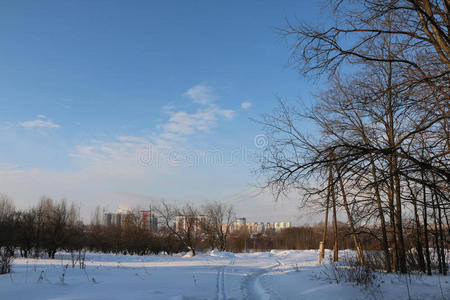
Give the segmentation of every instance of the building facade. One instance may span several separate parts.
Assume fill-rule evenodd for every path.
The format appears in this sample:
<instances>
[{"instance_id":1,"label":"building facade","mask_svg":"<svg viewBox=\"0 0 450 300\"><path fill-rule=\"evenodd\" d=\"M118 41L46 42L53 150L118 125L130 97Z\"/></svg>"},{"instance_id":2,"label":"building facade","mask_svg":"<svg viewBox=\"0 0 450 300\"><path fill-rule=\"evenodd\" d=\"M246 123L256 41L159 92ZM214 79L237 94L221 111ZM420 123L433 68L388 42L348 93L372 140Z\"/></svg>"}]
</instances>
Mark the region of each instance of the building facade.
<instances>
[{"instance_id":1,"label":"building facade","mask_svg":"<svg viewBox=\"0 0 450 300\"><path fill-rule=\"evenodd\" d=\"M140 211L142 220L142 224L144 228L144 229L156 232L158 228L158 222L157 218L154 213L150 210L142 210L144 211Z\"/></svg>"},{"instance_id":2,"label":"building facade","mask_svg":"<svg viewBox=\"0 0 450 300\"><path fill-rule=\"evenodd\" d=\"M103 219L103 225L108 226L114 225L119 226L123 226L126 222L128 217L129 218L133 215L129 213L124 213L118 212L116 213L105 213Z\"/></svg>"},{"instance_id":3,"label":"building facade","mask_svg":"<svg viewBox=\"0 0 450 300\"><path fill-rule=\"evenodd\" d=\"M268 222L261 222L247 223L245 218L239 218L231 225L231 233L236 233L240 231L244 226L250 234L258 234L265 233L269 231L281 232L283 230L291 227L291 222L276 222L272 223Z\"/></svg>"},{"instance_id":4,"label":"building facade","mask_svg":"<svg viewBox=\"0 0 450 300\"><path fill-rule=\"evenodd\" d=\"M200 232L202 229L202 224L203 224L208 221L207 216L202 215L196 216L189 217L191 216L189 216L180 215L175 217L175 231L179 233L186 232L188 231L190 225L190 230L194 232Z\"/></svg>"}]
</instances>

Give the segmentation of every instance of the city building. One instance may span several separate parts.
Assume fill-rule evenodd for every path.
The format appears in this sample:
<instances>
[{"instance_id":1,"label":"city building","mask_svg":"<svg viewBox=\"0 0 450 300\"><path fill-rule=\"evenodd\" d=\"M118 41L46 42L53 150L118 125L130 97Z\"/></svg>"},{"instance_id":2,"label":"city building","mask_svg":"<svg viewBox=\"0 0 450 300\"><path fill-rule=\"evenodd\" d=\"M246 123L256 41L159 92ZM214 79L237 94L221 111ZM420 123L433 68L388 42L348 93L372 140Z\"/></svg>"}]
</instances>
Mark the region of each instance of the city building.
<instances>
[{"instance_id":1,"label":"city building","mask_svg":"<svg viewBox=\"0 0 450 300\"><path fill-rule=\"evenodd\" d=\"M244 226L246 226L246 218L237 218L234 223L233 223L231 227L231 231L232 233L237 232Z\"/></svg>"},{"instance_id":2,"label":"city building","mask_svg":"<svg viewBox=\"0 0 450 300\"><path fill-rule=\"evenodd\" d=\"M245 226L250 234L260 234L265 233L271 230L275 231L276 232L280 232L283 230L291 227L291 223L289 222L277 222L273 223L267 222L260 222L248 223L246 222L246 218L239 218L232 224L231 229L231 233L237 233L241 228Z\"/></svg>"},{"instance_id":3,"label":"city building","mask_svg":"<svg viewBox=\"0 0 450 300\"><path fill-rule=\"evenodd\" d=\"M103 225L108 226L114 225L119 226L123 226L128 218L132 216L132 214L127 212L126 213L120 212L116 212L118 213L105 213L103 219Z\"/></svg>"},{"instance_id":4,"label":"city building","mask_svg":"<svg viewBox=\"0 0 450 300\"><path fill-rule=\"evenodd\" d=\"M140 211L142 220L143 227L147 230L153 231L156 232L158 227L158 222L157 218L151 210L142 210L144 211Z\"/></svg>"},{"instance_id":5,"label":"city building","mask_svg":"<svg viewBox=\"0 0 450 300\"><path fill-rule=\"evenodd\" d=\"M279 225L280 230L283 230L291 227L291 223L289 222L280 222Z\"/></svg>"},{"instance_id":6,"label":"city building","mask_svg":"<svg viewBox=\"0 0 450 300\"><path fill-rule=\"evenodd\" d=\"M193 232L197 232L201 231L203 223L207 222L207 216L202 215L190 217L182 215L180 215L175 217L175 231L179 233L185 232L188 230L188 226L191 225L191 229Z\"/></svg>"}]
</instances>

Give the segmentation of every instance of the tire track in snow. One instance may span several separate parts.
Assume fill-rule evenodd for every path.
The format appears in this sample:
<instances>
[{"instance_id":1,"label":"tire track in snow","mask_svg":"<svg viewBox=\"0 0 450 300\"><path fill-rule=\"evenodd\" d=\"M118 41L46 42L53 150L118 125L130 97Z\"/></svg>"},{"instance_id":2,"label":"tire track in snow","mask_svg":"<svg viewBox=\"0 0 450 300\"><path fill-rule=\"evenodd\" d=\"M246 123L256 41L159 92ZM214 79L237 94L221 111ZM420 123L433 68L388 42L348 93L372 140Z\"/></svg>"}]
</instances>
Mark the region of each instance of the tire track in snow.
<instances>
[{"instance_id":1,"label":"tire track in snow","mask_svg":"<svg viewBox=\"0 0 450 300\"><path fill-rule=\"evenodd\" d=\"M215 299L220 300L224 300L226 299L225 284L225 266L222 266L218 268L216 280L216 295Z\"/></svg>"},{"instance_id":2,"label":"tire track in snow","mask_svg":"<svg viewBox=\"0 0 450 300\"><path fill-rule=\"evenodd\" d=\"M218 267L216 278L216 294L214 299L221 300L225 300L227 299L225 285L225 271L227 268L225 265L223 266ZM232 257L229 262L228 264L230 267L234 267L235 263L236 263L237 259L236 257ZM234 272L234 268L231 268L229 271Z\"/></svg>"},{"instance_id":3,"label":"tire track in snow","mask_svg":"<svg viewBox=\"0 0 450 300\"><path fill-rule=\"evenodd\" d=\"M260 269L253 273L249 274L243 283L243 289L242 289L246 299L273 299L273 296L269 294L267 290L261 285L259 278L264 274L269 272L275 268L281 266L282 262L279 259L275 258L276 264Z\"/></svg>"},{"instance_id":4,"label":"tire track in snow","mask_svg":"<svg viewBox=\"0 0 450 300\"><path fill-rule=\"evenodd\" d=\"M226 299L225 286L225 265L222 269L221 286L221 291L222 299L224 300Z\"/></svg>"}]
</instances>

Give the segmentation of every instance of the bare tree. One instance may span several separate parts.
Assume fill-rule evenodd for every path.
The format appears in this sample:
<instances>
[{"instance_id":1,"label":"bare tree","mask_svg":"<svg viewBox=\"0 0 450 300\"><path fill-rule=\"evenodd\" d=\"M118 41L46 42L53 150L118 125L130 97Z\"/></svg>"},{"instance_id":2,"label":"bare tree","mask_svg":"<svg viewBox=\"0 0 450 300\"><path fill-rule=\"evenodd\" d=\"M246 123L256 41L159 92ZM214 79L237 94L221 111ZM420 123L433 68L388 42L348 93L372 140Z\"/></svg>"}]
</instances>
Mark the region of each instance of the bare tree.
<instances>
[{"instance_id":1,"label":"bare tree","mask_svg":"<svg viewBox=\"0 0 450 300\"><path fill-rule=\"evenodd\" d=\"M206 232L210 233L217 249L223 251L227 250L227 239L231 232L231 227L236 218L236 216L232 205L229 205L218 202L213 202L203 205L202 210L207 218L207 219L204 225Z\"/></svg>"},{"instance_id":2,"label":"bare tree","mask_svg":"<svg viewBox=\"0 0 450 300\"><path fill-rule=\"evenodd\" d=\"M336 77L330 89L325 92L311 109L300 111L281 102L277 113L266 117L262 122L271 138L271 143L264 153L260 170L268 176L266 187L272 188L277 196L292 188L300 188L305 194L305 204L328 206L323 200L323 196L330 188L333 193L338 185L339 205L345 209L354 239L356 249L360 248L357 235L359 224L379 219L381 228L386 270L390 270L390 256L387 238L388 229L384 220L386 208L391 222L391 242L394 270L406 272L406 252L403 234L402 209L407 203L403 200L410 199L410 195L405 192L405 183L423 184L446 199L444 193L448 182L421 179L421 173L426 172L431 177L438 178L437 174L427 168L422 168L401 154L403 152L418 155L418 138L435 126L429 126L429 111L421 111L406 104L405 98L416 96L391 84L390 93L385 93L385 83L396 82L392 75L391 66L386 67L377 63L368 65L368 71L346 81ZM427 139L427 147L434 152L439 152L446 147L444 136L433 135L433 139ZM320 136L310 137L299 126L303 120L311 120L318 128ZM330 164L334 165L335 175L331 181L327 175ZM436 156L420 157L431 161ZM362 251L358 250L361 263L363 260ZM445 206L438 205L443 213ZM443 162L439 167L448 168Z\"/></svg>"},{"instance_id":3,"label":"bare tree","mask_svg":"<svg viewBox=\"0 0 450 300\"><path fill-rule=\"evenodd\" d=\"M15 208L13 203L8 197L4 195L0 195L0 274L10 273L11 269L12 262L14 258L14 250L15 238L14 234L15 226Z\"/></svg>"},{"instance_id":4,"label":"bare tree","mask_svg":"<svg viewBox=\"0 0 450 300\"><path fill-rule=\"evenodd\" d=\"M157 213L159 218L161 221L163 226L173 235L191 252L194 257L202 234L201 230L203 220L197 210L193 205L187 204L180 209L178 207L169 204L164 201L161 201L160 206L154 208Z\"/></svg>"},{"instance_id":5,"label":"bare tree","mask_svg":"<svg viewBox=\"0 0 450 300\"><path fill-rule=\"evenodd\" d=\"M388 66L395 65L397 78L395 88L417 94L424 94L421 98L411 97L406 98L407 104L427 112L423 117L427 120L426 124L419 119L423 126L417 127L414 133L426 130L433 126L440 126L448 149L450 142L448 124L450 101L450 87L449 83L450 69L449 9L448 1L425 1L409 0L381 1L362 0L358 1L327 1L336 4L333 11L337 23L322 30L306 24L294 24L288 21L287 26L279 30L292 44L291 62L306 74L328 72L333 75L343 66L351 64L358 71L369 63L377 63ZM395 157L405 159L419 168L428 170L450 182L450 172L447 166L440 163L438 157L434 157L435 161L423 160L413 153L400 148L394 153ZM378 151L393 154L391 145ZM385 94L391 92L392 84L388 84L385 89L380 91ZM437 187L448 192L449 188L445 185ZM394 46L387 48L382 46L388 43Z\"/></svg>"},{"instance_id":6,"label":"bare tree","mask_svg":"<svg viewBox=\"0 0 450 300\"><path fill-rule=\"evenodd\" d=\"M406 187L414 185L430 190L433 198L431 202L435 224L435 242L443 250L445 238L442 223L449 218L445 213L449 202L450 182L449 111L450 105L449 86L449 1L417 1L413 0L381 1L361 0L357 1L328 1L336 4L332 12L336 17L336 23L324 29L306 24L289 23L279 31L293 46L291 61L300 70L308 74L329 73L331 80L330 88L323 92L310 109L296 109L281 102L278 111L261 121L272 141L263 155L260 171L267 176L267 186L278 196L292 188L300 188L305 195L303 203L328 209L329 202L324 203L324 196L337 187L338 205L345 210L356 248L358 249L358 232L364 232L364 224L371 222L380 223L386 270L390 272L391 264L389 245L392 250L392 265L395 271L407 272L407 264L403 220L405 207L412 206L417 229L416 233L421 235L417 191ZM301 125L307 119L316 125L315 136L308 135ZM326 171L331 163L336 170L331 183ZM445 272L443 265L443 251L439 250L441 272ZM426 200L424 195L423 200L424 220L426 224ZM386 225L385 214L389 217L390 227ZM423 231L427 238L426 226Z\"/></svg>"}]
</instances>

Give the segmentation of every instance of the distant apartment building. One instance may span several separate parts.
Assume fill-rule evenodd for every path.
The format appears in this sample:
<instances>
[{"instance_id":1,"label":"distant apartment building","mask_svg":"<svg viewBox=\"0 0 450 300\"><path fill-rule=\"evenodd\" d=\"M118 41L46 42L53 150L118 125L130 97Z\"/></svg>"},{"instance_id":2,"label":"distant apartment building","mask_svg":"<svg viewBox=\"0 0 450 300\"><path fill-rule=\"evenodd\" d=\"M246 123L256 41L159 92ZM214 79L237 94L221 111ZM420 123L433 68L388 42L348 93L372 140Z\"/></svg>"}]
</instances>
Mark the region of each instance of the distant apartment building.
<instances>
[{"instance_id":1,"label":"distant apartment building","mask_svg":"<svg viewBox=\"0 0 450 300\"><path fill-rule=\"evenodd\" d=\"M156 232L158 227L158 222L157 218L151 210L142 210L144 211L140 211L142 220L142 224L144 228L144 229Z\"/></svg>"},{"instance_id":2,"label":"distant apartment building","mask_svg":"<svg viewBox=\"0 0 450 300\"><path fill-rule=\"evenodd\" d=\"M105 213L103 217L103 225L108 226L114 225L117 226L123 226L127 223L142 224L143 228L148 230L157 231L157 219L151 211L147 210L148 211L140 211L140 215L136 215L132 213L128 212ZM141 220L138 219L141 218Z\"/></svg>"},{"instance_id":3,"label":"distant apartment building","mask_svg":"<svg viewBox=\"0 0 450 300\"><path fill-rule=\"evenodd\" d=\"M291 223L289 222L280 222L279 225L280 230L283 230L291 227Z\"/></svg>"},{"instance_id":4,"label":"distant apartment building","mask_svg":"<svg viewBox=\"0 0 450 300\"><path fill-rule=\"evenodd\" d=\"M191 226L191 230L194 232L198 232L201 231L202 227L202 223L204 223L208 221L207 216L202 215L190 217L188 216L180 215L175 217L175 231L179 233L188 231L188 227Z\"/></svg>"},{"instance_id":5,"label":"distant apartment building","mask_svg":"<svg viewBox=\"0 0 450 300\"><path fill-rule=\"evenodd\" d=\"M291 227L291 223L289 222L277 222L273 223L273 228L275 231L276 232L281 232L283 230Z\"/></svg>"},{"instance_id":6,"label":"distant apartment building","mask_svg":"<svg viewBox=\"0 0 450 300\"><path fill-rule=\"evenodd\" d=\"M237 218L232 225L230 230L232 233L237 232L243 227L246 226L246 218Z\"/></svg>"},{"instance_id":7,"label":"distant apartment building","mask_svg":"<svg viewBox=\"0 0 450 300\"><path fill-rule=\"evenodd\" d=\"M132 216L132 214L128 213L116 212L118 213L105 213L103 219L103 225L108 226L114 225L119 226L123 226L125 223L128 217Z\"/></svg>"},{"instance_id":8,"label":"distant apartment building","mask_svg":"<svg viewBox=\"0 0 450 300\"><path fill-rule=\"evenodd\" d=\"M231 229L231 233L235 233L239 231L243 227L245 226L250 234L258 234L265 233L271 230L275 231L276 232L280 232L285 229L291 227L291 223L289 222L277 222L273 223L267 222L261 222L247 223L245 218L239 218L232 224Z\"/></svg>"},{"instance_id":9,"label":"distant apartment building","mask_svg":"<svg viewBox=\"0 0 450 300\"><path fill-rule=\"evenodd\" d=\"M254 223L248 224L249 230L250 233L253 234L264 233L266 230L266 224L263 222L256 222Z\"/></svg>"}]
</instances>

